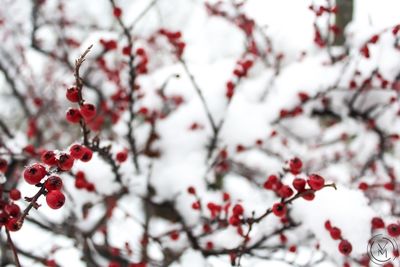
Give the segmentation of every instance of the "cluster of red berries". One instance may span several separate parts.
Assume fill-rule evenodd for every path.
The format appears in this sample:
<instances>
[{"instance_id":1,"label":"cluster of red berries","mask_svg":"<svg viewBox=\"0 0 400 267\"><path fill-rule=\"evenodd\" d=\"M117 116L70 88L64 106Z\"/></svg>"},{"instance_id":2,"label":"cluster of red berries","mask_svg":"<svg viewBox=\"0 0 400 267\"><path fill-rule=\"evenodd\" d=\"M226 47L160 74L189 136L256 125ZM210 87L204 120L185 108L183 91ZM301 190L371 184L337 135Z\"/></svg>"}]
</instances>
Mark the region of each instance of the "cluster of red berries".
<instances>
[{"instance_id":1,"label":"cluster of red berries","mask_svg":"<svg viewBox=\"0 0 400 267\"><path fill-rule=\"evenodd\" d=\"M237 62L234 70L233 73L236 78L236 82L235 82L231 80L226 83L226 96L229 100L233 97L235 88L240 79L247 76L248 72L253 65L254 64L253 60L249 59L242 59Z\"/></svg>"},{"instance_id":2,"label":"cluster of red berries","mask_svg":"<svg viewBox=\"0 0 400 267\"><path fill-rule=\"evenodd\" d=\"M187 190L189 194L194 195L196 197L196 201L192 203L192 209L195 210L200 210L201 208L201 203L196 193L196 191L194 187L193 186L189 186Z\"/></svg>"},{"instance_id":3,"label":"cluster of red berries","mask_svg":"<svg viewBox=\"0 0 400 267\"><path fill-rule=\"evenodd\" d=\"M325 179L319 175L315 174L310 174L307 180L302 178L295 178L292 183L293 188L306 200L314 200L315 196L314 192L322 189L325 185ZM283 198L287 198L292 197L294 193L293 189L289 186L284 184L280 181L276 175L270 175L264 184L264 188L276 192L279 197ZM309 188L305 188L308 183Z\"/></svg>"},{"instance_id":4,"label":"cluster of red berries","mask_svg":"<svg viewBox=\"0 0 400 267\"><path fill-rule=\"evenodd\" d=\"M18 201L21 197L21 192L17 189L13 189L8 192L8 194L10 201L2 200L0 200L0 227L5 226L7 230L11 231L15 231L19 230L21 224L19 223L19 219L21 214L21 210L19 206L13 201ZM0 199L5 192L2 192L0 187Z\"/></svg>"},{"instance_id":5,"label":"cluster of red berries","mask_svg":"<svg viewBox=\"0 0 400 267\"><path fill-rule=\"evenodd\" d=\"M175 52L179 59L181 57L184 51L186 45L181 39L182 35L180 31L175 32L164 29L161 29L157 32L160 34L166 37L171 45L175 48Z\"/></svg>"},{"instance_id":6,"label":"cluster of red berries","mask_svg":"<svg viewBox=\"0 0 400 267\"><path fill-rule=\"evenodd\" d=\"M338 247L339 252L346 256L348 256L352 251L352 246L350 242L345 239L342 238L341 230L337 227L332 226L331 222L328 219L325 223L325 228L328 232L329 230L330 235L333 240L340 240Z\"/></svg>"},{"instance_id":7,"label":"cluster of red berries","mask_svg":"<svg viewBox=\"0 0 400 267\"><path fill-rule=\"evenodd\" d=\"M221 149L218 154L217 161L216 159L215 171L218 175L222 175L227 173L229 171L230 167L230 165L228 157L228 151L225 149Z\"/></svg>"},{"instance_id":8,"label":"cluster of red berries","mask_svg":"<svg viewBox=\"0 0 400 267\"><path fill-rule=\"evenodd\" d=\"M379 39L379 35L373 35L368 41L368 42L363 45L360 49L360 53L366 58L370 58L370 52L368 46L370 44L375 44L377 43Z\"/></svg>"},{"instance_id":9,"label":"cluster of red berries","mask_svg":"<svg viewBox=\"0 0 400 267\"><path fill-rule=\"evenodd\" d=\"M146 49L140 48L139 47L136 51L137 59L138 57L139 61L136 66L135 68L137 73L140 74L146 74L148 71L147 67L148 61L148 56L145 50Z\"/></svg>"},{"instance_id":10,"label":"cluster of red berries","mask_svg":"<svg viewBox=\"0 0 400 267\"><path fill-rule=\"evenodd\" d=\"M61 191L62 185L63 184L61 178L57 176L49 176L43 185L47 191L46 192L46 201L49 207L53 209L57 209L63 206L65 201L65 197ZM36 163L29 166L25 169L23 174L25 181L31 184L35 185L40 183L49 173L44 166L38 163ZM73 162L71 164L70 157L66 154L62 154L58 161L60 162L59 166L61 166L65 169L59 168L63 171L67 171L71 169ZM63 161L63 155L67 156L68 160Z\"/></svg>"},{"instance_id":11,"label":"cluster of red berries","mask_svg":"<svg viewBox=\"0 0 400 267\"><path fill-rule=\"evenodd\" d=\"M315 15L316 16L316 20L324 14L326 13L329 14L331 13L336 14L337 10L337 6L322 6L310 5L309 8ZM321 48L325 47L326 43L326 38L323 38L320 30L317 25L319 24L316 21L314 24L314 43ZM335 25L329 25L329 30L336 34L340 32L340 29Z\"/></svg>"},{"instance_id":12,"label":"cluster of red berries","mask_svg":"<svg viewBox=\"0 0 400 267\"><path fill-rule=\"evenodd\" d=\"M241 219L243 215L244 211L243 205L237 204L232 208L232 214L229 219L229 224L235 226L236 226L240 225Z\"/></svg>"},{"instance_id":13,"label":"cluster of red berries","mask_svg":"<svg viewBox=\"0 0 400 267\"><path fill-rule=\"evenodd\" d=\"M231 200L230 194L225 191L222 195L222 200L225 204L217 204L213 202L206 203L207 208L210 213L212 219L214 219L221 215L223 211L225 215L228 214L231 204L230 200ZM240 218L242 215L244 210L241 204L236 204L232 209L232 215L229 217L228 222L231 225L238 226L240 222ZM196 193L196 189L191 185L187 190L188 193L196 197L196 201L192 202L192 209L197 210L201 210L201 204L200 199ZM208 224L203 232L209 232Z\"/></svg>"},{"instance_id":14,"label":"cluster of red berries","mask_svg":"<svg viewBox=\"0 0 400 267\"><path fill-rule=\"evenodd\" d=\"M76 144L71 146L68 153L63 152L57 153L50 150L42 152L41 159L43 163L35 163L25 168L23 175L26 182L33 185L39 185L45 189L43 193L46 197L46 202L49 207L53 209L59 209L65 204L65 196L61 191L63 183L60 177L52 174L54 172L66 172L72 169L75 160L79 160L86 162L91 160L93 153L89 148ZM47 179L41 184L42 180L47 176ZM17 194L10 192L10 198L12 198L11 194ZM20 222L17 230L19 229L21 223ZM49 167L47 169L45 165Z\"/></svg>"},{"instance_id":15,"label":"cluster of red berries","mask_svg":"<svg viewBox=\"0 0 400 267\"><path fill-rule=\"evenodd\" d=\"M236 11L234 16L224 5L223 1L219 1L213 4L209 3L205 3L205 5L208 15L213 16L217 16L222 17L235 25L242 30L249 39L252 39L253 32L255 27L255 21L247 16L245 13L243 13L240 7L243 5L243 2L233 3L232 6Z\"/></svg>"},{"instance_id":16,"label":"cluster of red berries","mask_svg":"<svg viewBox=\"0 0 400 267\"><path fill-rule=\"evenodd\" d=\"M360 81L357 84L356 78L362 76L362 75L361 71L357 70L356 70L353 75L352 79L349 82L349 88L351 89L355 89L359 86L364 87L369 87L373 85L375 86L379 86L382 88L389 88L389 84L396 92L398 89L400 84L396 81L391 82L382 75L379 71L375 72L373 76L371 77L365 78L364 80ZM365 53L366 54L364 55L369 57L369 50L364 48L364 51L361 53ZM395 102L397 98L390 98L390 102L391 104Z\"/></svg>"},{"instance_id":17,"label":"cluster of red berries","mask_svg":"<svg viewBox=\"0 0 400 267\"><path fill-rule=\"evenodd\" d=\"M73 108L69 108L66 114L66 119L71 123L78 123L80 122L82 118L87 122L91 121L96 115L96 108L93 104L89 103L80 103L81 99L80 91L77 87L73 86L68 89L67 88L66 97L70 102L75 103L79 103L79 109Z\"/></svg>"},{"instance_id":18,"label":"cluster of red berries","mask_svg":"<svg viewBox=\"0 0 400 267\"><path fill-rule=\"evenodd\" d=\"M87 147L77 144L70 146L70 153L58 153L58 155L53 151L49 150L42 153L41 159L43 163L51 167L57 166L61 171L68 171L72 169L75 160L80 160L84 162L90 161L93 155L92 150ZM41 181L38 181L35 180L31 182L27 181L32 184L36 184ZM40 169L45 168L41 165Z\"/></svg>"},{"instance_id":19,"label":"cluster of red berries","mask_svg":"<svg viewBox=\"0 0 400 267\"><path fill-rule=\"evenodd\" d=\"M316 26L314 26L314 42L318 47L323 48L326 46L326 42L322 36L320 29Z\"/></svg>"},{"instance_id":20,"label":"cluster of red berries","mask_svg":"<svg viewBox=\"0 0 400 267\"><path fill-rule=\"evenodd\" d=\"M317 17L321 16L325 13L331 13L336 14L338 10L337 6L328 6L330 7L322 6L322 5L318 7L319 6L314 5L310 5L309 8L309 10L313 11Z\"/></svg>"},{"instance_id":21,"label":"cluster of red berries","mask_svg":"<svg viewBox=\"0 0 400 267\"><path fill-rule=\"evenodd\" d=\"M100 43L104 48L104 49L108 51L117 49L118 46L116 41L111 39L111 40L100 39L99 41Z\"/></svg>"},{"instance_id":22,"label":"cluster of red berries","mask_svg":"<svg viewBox=\"0 0 400 267\"><path fill-rule=\"evenodd\" d=\"M88 191L89 192L94 192L95 190L95 185L87 180L84 172L80 171L78 171L75 176L75 187L78 189L84 189Z\"/></svg>"},{"instance_id":23,"label":"cluster of red berries","mask_svg":"<svg viewBox=\"0 0 400 267\"><path fill-rule=\"evenodd\" d=\"M389 182L381 184L369 184L365 182L360 182L358 186L358 187L360 190L365 191L371 188L383 188L389 191L394 191L395 189L396 184L394 181L390 181L392 182Z\"/></svg>"},{"instance_id":24,"label":"cluster of red berries","mask_svg":"<svg viewBox=\"0 0 400 267\"><path fill-rule=\"evenodd\" d=\"M91 149L85 146L79 145L80 144L75 144L70 147L70 154L74 159L84 161L82 162L86 162L90 161L93 155L93 153Z\"/></svg>"},{"instance_id":25,"label":"cluster of red berries","mask_svg":"<svg viewBox=\"0 0 400 267\"><path fill-rule=\"evenodd\" d=\"M277 193L280 197L285 198L291 197L294 193L294 192L290 186L286 185L283 184L276 175L270 175L264 184L264 188L268 190L271 190Z\"/></svg>"},{"instance_id":26,"label":"cluster of red berries","mask_svg":"<svg viewBox=\"0 0 400 267\"><path fill-rule=\"evenodd\" d=\"M296 106L291 110L285 109L281 109L279 114L280 118L296 117L297 116L303 113L303 110L301 106Z\"/></svg>"}]
</instances>

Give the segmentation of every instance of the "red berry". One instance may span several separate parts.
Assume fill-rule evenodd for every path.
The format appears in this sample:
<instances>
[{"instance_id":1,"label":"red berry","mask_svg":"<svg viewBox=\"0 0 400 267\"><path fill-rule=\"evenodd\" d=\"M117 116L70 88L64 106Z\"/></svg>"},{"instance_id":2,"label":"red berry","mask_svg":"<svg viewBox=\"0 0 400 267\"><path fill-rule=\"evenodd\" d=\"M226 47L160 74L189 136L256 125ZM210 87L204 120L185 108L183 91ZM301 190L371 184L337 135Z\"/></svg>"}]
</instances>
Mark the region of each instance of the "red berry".
<instances>
[{"instance_id":1,"label":"red berry","mask_svg":"<svg viewBox=\"0 0 400 267\"><path fill-rule=\"evenodd\" d=\"M70 87L69 89L68 87L66 94L66 98L71 102L79 102L79 91L77 87Z\"/></svg>"},{"instance_id":2,"label":"red berry","mask_svg":"<svg viewBox=\"0 0 400 267\"><path fill-rule=\"evenodd\" d=\"M289 186L285 185L281 187L278 192L280 197L284 198L288 198L292 196L294 192L293 191Z\"/></svg>"},{"instance_id":3,"label":"red berry","mask_svg":"<svg viewBox=\"0 0 400 267\"><path fill-rule=\"evenodd\" d=\"M198 201L194 202L192 204L192 209L197 210L201 209L200 208L200 202Z\"/></svg>"},{"instance_id":4,"label":"red berry","mask_svg":"<svg viewBox=\"0 0 400 267\"><path fill-rule=\"evenodd\" d=\"M374 35L370 38L369 42L373 44L375 44L379 39L379 35Z\"/></svg>"},{"instance_id":5,"label":"red berry","mask_svg":"<svg viewBox=\"0 0 400 267\"><path fill-rule=\"evenodd\" d=\"M76 177L75 182L75 186L77 189L81 189L86 188L88 183L87 182L84 178L80 178Z\"/></svg>"},{"instance_id":6,"label":"red berry","mask_svg":"<svg viewBox=\"0 0 400 267\"><path fill-rule=\"evenodd\" d=\"M275 175L270 175L267 180L264 184L263 187L268 190L270 190L274 189L274 186L275 188L278 182L278 177Z\"/></svg>"},{"instance_id":7,"label":"red berry","mask_svg":"<svg viewBox=\"0 0 400 267\"><path fill-rule=\"evenodd\" d=\"M116 160L120 163L122 163L126 161L128 156L128 154L126 150L122 151L121 151L116 154Z\"/></svg>"},{"instance_id":8,"label":"red berry","mask_svg":"<svg viewBox=\"0 0 400 267\"><path fill-rule=\"evenodd\" d=\"M372 229L378 229L383 228L385 227L385 223L384 222L381 218L377 217L374 217L371 222L372 226Z\"/></svg>"},{"instance_id":9,"label":"red berry","mask_svg":"<svg viewBox=\"0 0 400 267\"><path fill-rule=\"evenodd\" d=\"M2 158L0 158L0 171L1 173L5 173L6 172L8 168L8 164L6 160Z\"/></svg>"},{"instance_id":10,"label":"red berry","mask_svg":"<svg viewBox=\"0 0 400 267\"><path fill-rule=\"evenodd\" d=\"M78 123L80 121L81 117L80 111L76 109L73 108L69 108L66 114L66 119L71 123Z\"/></svg>"},{"instance_id":11,"label":"red berry","mask_svg":"<svg viewBox=\"0 0 400 267\"><path fill-rule=\"evenodd\" d=\"M392 191L395 189L395 183L391 182L386 183L384 184L384 188L387 190Z\"/></svg>"},{"instance_id":12,"label":"red berry","mask_svg":"<svg viewBox=\"0 0 400 267\"><path fill-rule=\"evenodd\" d=\"M57 176L51 176L46 180L44 184L46 189L49 191L55 190L59 190L61 189L63 184L61 178Z\"/></svg>"},{"instance_id":13,"label":"red berry","mask_svg":"<svg viewBox=\"0 0 400 267\"><path fill-rule=\"evenodd\" d=\"M272 208L272 211L276 216L281 217L285 215L287 210L286 206L284 205L286 204L280 203L275 203Z\"/></svg>"},{"instance_id":14,"label":"red berry","mask_svg":"<svg viewBox=\"0 0 400 267\"><path fill-rule=\"evenodd\" d=\"M287 238L286 235L282 234L280 234L279 237L281 243L284 244L287 242Z\"/></svg>"},{"instance_id":15,"label":"red berry","mask_svg":"<svg viewBox=\"0 0 400 267\"><path fill-rule=\"evenodd\" d=\"M312 192L306 192L302 195L303 199L310 201L311 201L315 198L315 194Z\"/></svg>"},{"instance_id":16,"label":"red berry","mask_svg":"<svg viewBox=\"0 0 400 267\"><path fill-rule=\"evenodd\" d=\"M70 147L69 152L70 150L70 155L75 159L81 159L84 153L84 150L82 146L78 144L74 144L74 145Z\"/></svg>"},{"instance_id":17,"label":"red berry","mask_svg":"<svg viewBox=\"0 0 400 267\"><path fill-rule=\"evenodd\" d=\"M305 179L299 178L295 178L292 183L294 188L298 191L303 191L305 188L306 183Z\"/></svg>"},{"instance_id":18,"label":"red berry","mask_svg":"<svg viewBox=\"0 0 400 267\"><path fill-rule=\"evenodd\" d=\"M338 247L339 251L344 255L346 255L346 256L350 254L352 250L352 246L351 243L346 240L342 240L339 244Z\"/></svg>"},{"instance_id":19,"label":"red berry","mask_svg":"<svg viewBox=\"0 0 400 267\"><path fill-rule=\"evenodd\" d=\"M21 223L20 223L18 218L13 218L9 219L6 225L7 230L12 231L18 231L21 227Z\"/></svg>"},{"instance_id":20,"label":"red berry","mask_svg":"<svg viewBox=\"0 0 400 267\"><path fill-rule=\"evenodd\" d=\"M18 205L14 204L7 204L4 209L4 210L10 217L14 217L14 218L19 216L20 214L20 209Z\"/></svg>"},{"instance_id":21,"label":"red berry","mask_svg":"<svg viewBox=\"0 0 400 267\"><path fill-rule=\"evenodd\" d=\"M369 49L367 45L365 45L360 49L360 53L366 58L370 58L370 54Z\"/></svg>"},{"instance_id":22,"label":"red berry","mask_svg":"<svg viewBox=\"0 0 400 267\"><path fill-rule=\"evenodd\" d=\"M117 7L116 6L113 10L113 14L116 18L120 18L122 14L122 12L121 8Z\"/></svg>"},{"instance_id":23,"label":"red berry","mask_svg":"<svg viewBox=\"0 0 400 267\"><path fill-rule=\"evenodd\" d=\"M21 192L17 189L12 189L11 191L10 189L9 196L10 198L15 201L20 199L21 197Z\"/></svg>"},{"instance_id":24,"label":"red berry","mask_svg":"<svg viewBox=\"0 0 400 267\"><path fill-rule=\"evenodd\" d=\"M190 186L190 188L189 186L187 190L189 194L195 195L196 193L196 191L194 187L192 186Z\"/></svg>"},{"instance_id":25,"label":"red berry","mask_svg":"<svg viewBox=\"0 0 400 267\"><path fill-rule=\"evenodd\" d=\"M237 204L233 207L233 215L235 216L239 216L243 214L244 210L242 206L243 205Z\"/></svg>"},{"instance_id":26,"label":"red berry","mask_svg":"<svg viewBox=\"0 0 400 267\"><path fill-rule=\"evenodd\" d=\"M293 253L295 253L297 251L297 247L294 245L293 245L289 247L289 251Z\"/></svg>"},{"instance_id":27,"label":"red berry","mask_svg":"<svg viewBox=\"0 0 400 267\"><path fill-rule=\"evenodd\" d=\"M41 156L41 159L44 164L51 166L53 166L57 164L56 154L52 151L44 151Z\"/></svg>"},{"instance_id":28,"label":"red berry","mask_svg":"<svg viewBox=\"0 0 400 267\"><path fill-rule=\"evenodd\" d=\"M214 246L213 243L214 242L208 241L206 244L206 249L208 250L212 250Z\"/></svg>"},{"instance_id":29,"label":"red berry","mask_svg":"<svg viewBox=\"0 0 400 267\"><path fill-rule=\"evenodd\" d=\"M305 102L309 99L309 95L307 93L303 92L299 92L298 95L299 99L300 97L301 102Z\"/></svg>"},{"instance_id":30,"label":"red berry","mask_svg":"<svg viewBox=\"0 0 400 267\"><path fill-rule=\"evenodd\" d=\"M331 222L328 220L327 220L324 225L326 230L330 231L332 228Z\"/></svg>"},{"instance_id":31,"label":"red berry","mask_svg":"<svg viewBox=\"0 0 400 267\"><path fill-rule=\"evenodd\" d=\"M399 224L389 224L387 227L387 231L390 236L395 237L399 236L400 234L400 228Z\"/></svg>"},{"instance_id":32,"label":"red berry","mask_svg":"<svg viewBox=\"0 0 400 267\"><path fill-rule=\"evenodd\" d=\"M316 174L312 174L309 176L309 180L306 182L309 184L310 188L316 191L322 189L324 186L325 182L324 178Z\"/></svg>"},{"instance_id":33,"label":"red berry","mask_svg":"<svg viewBox=\"0 0 400 267\"><path fill-rule=\"evenodd\" d=\"M175 230L170 233L170 238L175 241L179 239L179 232Z\"/></svg>"},{"instance_id":34,"label":"red berry","mask_svg":"<svg viewBox=\"0 0 400 267\"><path fill-rule=\"evenodd\" d=\"M34 164L26 168L23 174L25 180L30 184L37 184L44 178L47 173L45 167L40 164Z\"/></svg>"},{"instance_id":35,"label":"red berry","mask_svg":"<svg viewBox=\"0 0 400 267\"><path fill-rule=\"evenodd\" d=\"M123 55L130 56L132 48L131 50L131 46L125 46L124 48L123 46L122 53Z\"/></svg>"},{"instance_id":36,"label":"red berry","mask_svg":"<svg viewBox=\"0 0 400 267\"><path fill-rule=\"evenodd\" d=\"M292 159L289 162L289 168L291 173L297 175L295 174L299 174L301 172L302 166L303 165L301 160L298 158L296 157Z\"/></svg>"},{"instance_id":37,"label":"red berry","mask_svg":"<svg viewBox=\"0 0 400 267\"><path fill-rule=\"evenodd\" d=\"M238 216L234 216L234 215L230 217L229 220L229 224L234 226L238 226L240 222L240 218Z\"/></svg>"},{"instance_id":38,"label":"red berry","mask_svg":"<svg viewBox=\"0 0 400 267\"><path fill-rule=\"evenodd\" d=\"M144 56L146 54L144 49L143 48L139 48L136 50L136 54L140 56Z\"/></svg>"},{"instance_id":39,"label":"red berry","mask_svg":"<svg viewBox=\"0 0 400 267\"><path fill-rule=\"evenodd\" d=\"M60 155L58 161L58 167L63 171L67 171L71 170L72 167L74 163L74 158L69 155L64 153Z\"/></svg>"},{"instance_id":40,"label":"red berry","mask_svg":"<svg viewBox=\"0 0 400 267\"><path fill-rule=\"evenodd\" d=\"M93 154L92 150L86 147L83 147L83 154L81 158L80 159L81 161L86 162L90 161L92 158Z\"/></svg>"},{"instance_id":41,"label":"red berry","mask_svg":"<svg viewBox=\"0 0 400 267\"><path fill-rule=\"evenodd\" d=\"M341 230L339 229L340 228L334 227L330 229L330 234L332 238L332 239L336 240L341 239Z\"/></svg>"},{"instance_id":42,"label":"red berry","mask_svg":"<svg viewBox=\"0 0 400 267\"><path fill-rule=\"evenodd\" d=\"M226 192L224 192L223 195L223 201L226 202L230 200L230 194Z\"/></svg>"},{"instance_id":43,"label":"red berry","mask_svg":"<svg viewBox=\"0 0 400 267\"><path fill-rule=\"evenodd\" d=\"M368 190L369 187L367 183L363 182L361 182L358 187L360 190L364 191Z\"/></svg>"},{"instance_id":44,"label":"red berry","mask_svg":"<svg viewBox=\"0 0 400 267\"><path fill-rule=\"evenodd\" d=\"M87 182L86 185L86 190L90 192L94 192L95 190L95 185L92 183Z\"/></svg>"},{"instance_id":45,"label":"red berry","mask_svg":"<svg viewBox=\"0 0 400 267\"><path fill-rule=\"evenodd\" d=\"M65 197L63 193L61 191L57 190L52 190L54 191L50 191L46 196L46 201L49 207L53 209L58 209L62 207L64 205L65 201Z\"/></svg>"},{"instance_id":46,"label":"red berry","mask_svg":"<svg viewBox=\"0 0 400 267\"><path fill-rule=\"evenodd\" d=\"M96 115L96 107L92 104L88 103L84 103L80 108L80 112L82 116L83 117L87 120L89 120L93 119Z\"/></svg>"}]
</instances>

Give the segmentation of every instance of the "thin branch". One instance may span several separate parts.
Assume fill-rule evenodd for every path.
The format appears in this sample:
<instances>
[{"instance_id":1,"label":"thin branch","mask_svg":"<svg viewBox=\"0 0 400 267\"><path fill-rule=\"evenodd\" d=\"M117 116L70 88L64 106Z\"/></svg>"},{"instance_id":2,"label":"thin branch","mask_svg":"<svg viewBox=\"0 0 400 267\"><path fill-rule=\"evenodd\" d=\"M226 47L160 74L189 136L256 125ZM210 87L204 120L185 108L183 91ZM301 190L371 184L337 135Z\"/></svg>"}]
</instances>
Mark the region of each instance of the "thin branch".
<instances>
[{"instance_id":1,"label":"thin branch","mask_svg":"<svg viewBox=\"0 0 400 267\"><path fill-rule=\"evenodd\" d=\"M129 56L128 64L129 68L129 88L130 88L128 96L129 98L129 114L128 131L127 136L129 143L133 156L133 161L136 171L140 173L140 168L138 160L138 153L134 131L134 125L133 125L135 118L134 105L135 107L135 99L134 94L135 90L136 70L134 64L135 56L132 51L133 45L133 39L129 29L122 21L121 17L116 18L118 23L122 29L129 46L131 50ZM114 0L109 0L113 8L117 7Z\"/></svg>"},{"instance_id":2,"label":"thin branch","mask_svg":"<svg viewBox=\"0 0 400 267\"><path fill-rule=\"evenodd\" d=\"M22 267L21 266L18 256L15 245L14 244L11 238L11 236L8 230L6 228L6 233L8 241L9 244L14 256L16 266L18 267Z\"/></svg>"},{"instance_id":3,"label":"thin branch","mask_svg":"<svg viewBox=\"0 0 400 267\"><path fill-rule=\"evenodd\" d=\"M202 91L200 87L196 81L193 75L190 71L186 63L183 59L179 58L179 60L182 65L183 66L186 73L191 81L192 85L193 85L195 90L201 101L204 109L208 118L210 124L212 128L214 135L217 135L218 131L218 129L217 125L214 120L214 119L211 114L210 110L208 106Z\"/></svg>"}]
</instances>

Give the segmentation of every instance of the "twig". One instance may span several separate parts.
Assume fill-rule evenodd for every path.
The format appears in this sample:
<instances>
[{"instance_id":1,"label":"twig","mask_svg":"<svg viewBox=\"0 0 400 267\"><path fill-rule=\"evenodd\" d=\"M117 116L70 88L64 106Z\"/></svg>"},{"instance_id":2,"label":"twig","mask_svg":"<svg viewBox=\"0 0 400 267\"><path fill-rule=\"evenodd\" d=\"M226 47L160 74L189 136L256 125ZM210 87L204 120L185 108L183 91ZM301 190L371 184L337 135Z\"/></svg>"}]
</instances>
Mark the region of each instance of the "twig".
<instances>
[{"instance_id":1,"label":"twig","mask_svg":"<svg viewBox=\"0 0 400 267\"><path fill-rule=\"evenodd\" d=\"M8 241L9 244L13 253L15 261L15 263L17 267L21 267L21 266L18 256L15 245L14 244L11 238L11 236L8 230L6 228L6 233Z\"/></svg>"},{"instance_id":2,"label":"twig","mask_svg":"<svg viewBox=\"0 0 400 267\"><path fill-rule=\"evenodd\" d=\"M129 46L131 50L129 56L128 64L129 68L129 88L130 88L128 96L129 98L129 114L128 131L127 136L129 143L133 156L133 161L136 171L140 173L140 168L138 160L138 154L135 136L134 133L134 128L133 123L135 119L135 115L134 111L135 101L134 93L135 89L136 71L134 63L135 56L132 51L133 45L132 36L128 27L125 25L120 17L118 17L117 20L118 23L123 30L123 32L127 40ZM115 3L114 0L109 0L113 8L117 8Z\"/></svg>"}]
</instances>

